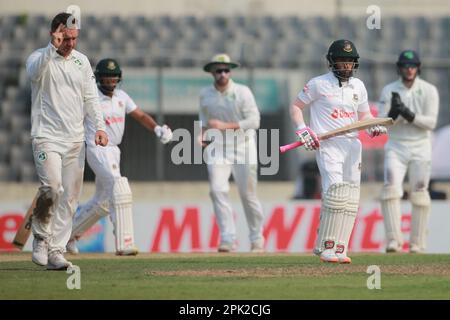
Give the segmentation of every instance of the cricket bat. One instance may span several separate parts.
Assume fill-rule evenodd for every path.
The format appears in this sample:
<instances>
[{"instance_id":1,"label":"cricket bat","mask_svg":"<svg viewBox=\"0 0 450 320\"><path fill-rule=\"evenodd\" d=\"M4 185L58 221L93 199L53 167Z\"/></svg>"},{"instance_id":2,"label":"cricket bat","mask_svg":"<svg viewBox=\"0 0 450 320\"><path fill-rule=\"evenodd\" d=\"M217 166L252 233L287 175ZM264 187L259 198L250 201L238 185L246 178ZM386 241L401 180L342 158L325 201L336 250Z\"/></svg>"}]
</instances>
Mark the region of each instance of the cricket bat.
<instances>
[{"instance_id":1,"label":"cricket bat","mask_svg":"<svg viewBox=\"0 0 450 320\"><path fill-rule=\"evenodd\" d=\"M37 198L38 196L36 195L32 202L32 203L29 209L28 209L23 221L16 234L13 240L13 244L18 248L22 250L28 239L31 233L31 222L33 211L35 207Z\"/></svg>"},{"instance_id":2,"label":"cricket bat","mask_svg":"<svg viewBox=\"0 0 450 320\"><path fill-rule=\"evenodd\" d=\"M350 132L362 130L369 128L376 125L389 126L393 124L394 122L392 118L372 118L370 119L362 120L340 128L318 135L319 140L325 140L337 136L343 135ZM280 147L280 152L284 153L292 149L302 146L304 144L300 141L298 141L293 143L286 145Z\"/></svg>"}]
</instances>

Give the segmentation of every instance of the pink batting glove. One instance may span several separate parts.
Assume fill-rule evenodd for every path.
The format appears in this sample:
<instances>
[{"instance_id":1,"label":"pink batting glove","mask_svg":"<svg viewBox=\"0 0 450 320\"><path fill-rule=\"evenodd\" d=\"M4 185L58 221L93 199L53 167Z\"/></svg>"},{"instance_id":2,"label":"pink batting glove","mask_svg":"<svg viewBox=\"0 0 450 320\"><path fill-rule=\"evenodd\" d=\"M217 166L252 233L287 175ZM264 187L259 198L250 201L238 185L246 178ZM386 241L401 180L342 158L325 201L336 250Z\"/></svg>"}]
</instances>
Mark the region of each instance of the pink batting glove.
<instances>
[{"instance_id":1,"label":"pink batting glove","mask_svg":"<svg viewBox=\"0 0 450 320\"><path fill-rule=\"evenodd\" d=\"M304 126L306 127L301 128L296 131L297 136L298 135L299 139L303 144L306 150L311 151L316 150L320 147L320 143L318 138L314 131L308 127Z\"/></svg>"}]
</instances>

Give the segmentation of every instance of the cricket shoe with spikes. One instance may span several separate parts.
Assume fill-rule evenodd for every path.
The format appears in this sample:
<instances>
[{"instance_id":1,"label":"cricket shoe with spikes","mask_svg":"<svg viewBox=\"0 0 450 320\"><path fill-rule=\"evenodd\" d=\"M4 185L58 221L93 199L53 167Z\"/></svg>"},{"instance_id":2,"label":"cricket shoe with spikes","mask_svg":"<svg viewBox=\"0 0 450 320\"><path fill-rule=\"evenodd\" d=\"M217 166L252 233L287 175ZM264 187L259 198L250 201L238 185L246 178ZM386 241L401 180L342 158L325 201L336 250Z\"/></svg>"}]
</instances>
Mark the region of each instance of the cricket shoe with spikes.
<instances>
[{"instance_id":1,"label":"cricket shoe with spikes","mask_svg":"<svg viewBox=\"0 0 450 320\"><path fill-rule=\"evenodd\" d=\"M46 266L48 262L48 244L46 240L40 237L35 235L34 238L33 243L32 262L40 266Z\"/></svg>"},{"instance_id":2,"label":"cricket shoe with spikes","mask_svg":"<svg viewBox=\"0 0 450 320\"><path fill-rule=\"evenodd\" d=\"M352 261L350 257L348 257L345 251L345 246L343 245L338 245L337 244L335 253L338 259L338 262L341 264L350 264Z\"/></svg>"},{"instance_id":3,"label":"cricket shoe with spikes","mask_svg":"<svg viewBox=\"0 0 450 320\"><path fill-rule=\"evenodd\" d=\"M76 240L74 239L70 239L72 240L69 240L66 246L66 251L71 254L76 255L79 253L79 250L76 244Z\"/></svg>"},{"instance_id":4,"label":"cricket shoe with spikes","mask_svg":"<svg viewBox=\"0 0 450 320\"><path fill-rule=\"evenodd\" d=\"M235 250L235 247L234 243L226 242L221 242L218 248L218 252L230 252Z\"/></svg>"},{"instance_id":5,"label":"cricket shoe with spikes","mask_svg":"<svg viewBox=\"0 0 450 320\"><path fill-rule=\"evenodd\" d=\"M67 270L67 268L71 267L72 263L66 260L63 255L62 251L58 250L57 250L50 252L48 258L47 270Z\"/></svg>"},{"instance_id":6,"label":"cricket shoe with spikes","mask_svg":"<svg viewBox=\"0 0 450 320\"><path fill-rule=\"evenodd\" d=\"M139 252L139 250L135 247L131 247L123 250L117 251L116 250L116 255L119 256L136 256Z\"/></svg>"},{"instance_id":7,"label":"cricket shoe with spikes","mask_svg":"<svg viewBox=\"0 0 450 320\"><path fill-rule=\"evenodd\" d=\"M392 253L401 252L402 250L402 246L395 240L390 240L386 248L386 253Z\"/></svg>"},{"instance_id":8,"label":"cricket shoe with spikes","mask_svg":"<svg viewBox=\"0 0 450 320\"><path fill-rule=\"evenodd\" d=\"M320 259L322 262L333 263L337 263L339 260L337 256L336 255L334 247L335 244L334 241L325 241L324 248L325 246L325 250L320 253Z\"/></svg>"}]
</instances>

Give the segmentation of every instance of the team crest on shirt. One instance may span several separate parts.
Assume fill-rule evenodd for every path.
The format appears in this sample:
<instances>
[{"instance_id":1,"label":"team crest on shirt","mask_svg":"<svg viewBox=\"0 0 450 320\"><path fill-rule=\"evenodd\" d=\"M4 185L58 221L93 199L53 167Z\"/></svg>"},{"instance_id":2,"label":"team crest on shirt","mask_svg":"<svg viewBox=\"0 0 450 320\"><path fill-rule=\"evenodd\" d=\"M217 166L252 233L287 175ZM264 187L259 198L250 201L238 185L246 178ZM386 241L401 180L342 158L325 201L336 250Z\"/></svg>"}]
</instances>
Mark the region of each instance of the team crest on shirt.
<instances>
[{"instance_id":1,"label":"team crest on shirt","mask_svg":"<svg viewBox=\"0 0 450 320\"><path fill-rule=\"evenodd\" d=\"M82 66L82 64L81 60L77 59L75 59L74 62L76 64L79 66Z\"/></svg>"},{"instance_id":2,"label":"team crest on shirt","mask_svg":"<svg viewBox=\"0 0 450 320\"><path fill-rule=\"evenodd\" d=\"M353 100L354 102L358 102L358 98L359 99L357 94L353 94Z\"/></svg>"},{"instance_id":3,"label":"team crest on shirt","mask_svg":"<svg viewBox=\"0 0 450 320\"><path fill-rule=\"evenodd\" d=\"M42 163L43 162L47 159L47 155L46 152L42 151L38 153L37 156L37 160Z\"/></svg>"}]
</instances>

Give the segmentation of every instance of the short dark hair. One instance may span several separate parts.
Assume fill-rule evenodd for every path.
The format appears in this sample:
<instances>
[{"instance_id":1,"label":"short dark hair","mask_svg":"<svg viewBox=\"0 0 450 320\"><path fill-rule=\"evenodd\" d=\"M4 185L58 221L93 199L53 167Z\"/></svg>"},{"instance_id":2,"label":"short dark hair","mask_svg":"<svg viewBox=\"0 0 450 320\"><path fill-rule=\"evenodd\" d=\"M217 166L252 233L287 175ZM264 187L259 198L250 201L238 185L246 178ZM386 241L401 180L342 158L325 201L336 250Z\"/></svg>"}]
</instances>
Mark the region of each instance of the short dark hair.
<instances>
[{"instance_id":1,"label":"short dark hair","mask_svg":"<svg viewBox=\"0 0 450 320\"><path fill-rule=\"evenodd\" d=\"M55 32L59 25L62 24L65 26L67 26L67 22L70 17L72 16L73 22L72 20L72 25L75 25L75 17L74 17L69 13L62 12L62 13L57 14L53 19L51 23L51 32Z\"/></svg>"}]
</instances>

